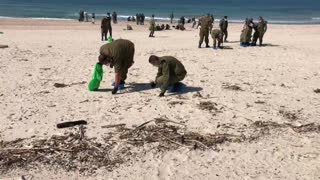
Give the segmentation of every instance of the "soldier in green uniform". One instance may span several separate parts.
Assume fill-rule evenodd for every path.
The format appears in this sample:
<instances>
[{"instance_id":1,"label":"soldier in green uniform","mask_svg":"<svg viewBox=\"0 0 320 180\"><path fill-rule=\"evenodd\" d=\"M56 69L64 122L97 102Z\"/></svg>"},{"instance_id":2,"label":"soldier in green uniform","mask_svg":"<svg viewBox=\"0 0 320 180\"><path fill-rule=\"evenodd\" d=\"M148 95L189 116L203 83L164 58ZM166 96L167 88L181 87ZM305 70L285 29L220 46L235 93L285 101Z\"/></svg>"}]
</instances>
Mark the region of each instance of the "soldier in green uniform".
<instances>
[{"instance_id":1,"label":"soldier in green uniform","mask_svg":"<svg viewBox=\"0 0 320 180\"><path fill-rule=\"evenodd\" d=\"M111 37L112 37L112 33L111 20L110 13L107 13L107 16L102 18L101 23L101 27L102 41L105 40L107 40L107 35L109 31Z\"/></svg>"},{"instance_id":2,"label":"soldier in green uniform","mask_svg":"<svg viewBox=\"0 0 320 180\"><path fill-rule=\"evenodd\" d=\"M203 42L203 40L205 40L206 46L206 48L210 47L209 44L209 32L211 28L212 30L212 23L213 23L211 18L209 13L208 15L203 17L198 21L201 23L200 34L199 33L200 37L198 48L201 48L201 46Z\"/></svg>"},{"instance_id":3,"label":"soldier in green uniform","mask_svg":"<svg viewBox=\"0 0 320 180\"><path fill-rule=\"evenodd\" d=\"M114 88L111 94L115 94L118 90L118 88L120 84L124 85L127 77L128 69L133 65L134 61L134 54L135 50L134 45L131 41L123 39L120 39L104 45L100 47L99 63L104 65L109 66L112 68L114 67L115 73L115 79Z\"/></svg>"},{"instance_id":4,"label":"soldier in green uniform","mask_svg":"<svg viewBox=\"0 0 320 180\"><path fill-rule=\"evenodd\" d=\"M155 26L155 22L154 15L152 15L150 22L150 27L149 28L150 32L149 37L154 37L154 32L156 28Z\"/></svg>"},{"instance_id":5,"label":"soldier in green uniform","mask_svg":"<svg viewBox=\"0 0 320 180\"><path fill-rule=\"evenodd\" d=\"M257 26L257 28L259 35L259 45L262 46L263 38L263 37L267 30L267 21L264 20L263 17L260 16L259 18L259 22Z\"/></svg>"},{"instance_id":6,"label":"soldier in green uniform","mask_svg":"<svg viewBox=\"0 0 320 180\"><path fill-rule=\"evenodd\" d=\"M253 20L251 19L246 19L242 32L240 36L240 45L244 47L246 47L250 45L252 33L253 24Z\"/></svg>"},{"instance_id":7,"label":"soldier in green uniform","mask_svg":"<svg viewBox=\"0 0 320 180\"><path fill-rule=\"evenodd\" d=\"M173 20L174 16L173 11L170 15L170 19L171 25L173 22Z\"/></svg>"},{"instance_id":8,"label":"soldier in green uniform","mask_svg":"<svg viewBox=\"0 0 320 180\"><path fill-rule=\"evenodd\" d=\"M224 17L224 18L220 20L220 24L219 22L220 29L223 33L224 38L224 42L227 42L228 32L227 28L228 30L228 22L227 18L229 17L225 16Z\"/></svg>"},{"instance_id":9,"label":"soldier in green uniform","mask_svg":"<svg viewBox=\"0 0 320 180\"><path fill-rule=\"evenodd\" d=\"M170 56L168 56L158 57L153 55L149 57L149 62L154 66L158 67L158 72L154 82L150 82L152 87L156 87L157 85L161 87L161 92L159 95L160 97L164 96L165 93L169 86L177 86L179 82L183 80L185 77L187 73L182 63L174 57Z\"/></svg>"},{"instance_id":10,"label":"soldier in green uniform","mask_svg":"<svg viewBox=\"0 0 320 180\"><path fill-rule=\"evenodd\" d=\"M213 39L213 48L216 49L217 49L216 43L218 42L218 48L222 49L221 43L223 42L223 33L222 31L218 29L214 29L213 31L212 29L211 35Z\"/></svg>"}]
</instances>

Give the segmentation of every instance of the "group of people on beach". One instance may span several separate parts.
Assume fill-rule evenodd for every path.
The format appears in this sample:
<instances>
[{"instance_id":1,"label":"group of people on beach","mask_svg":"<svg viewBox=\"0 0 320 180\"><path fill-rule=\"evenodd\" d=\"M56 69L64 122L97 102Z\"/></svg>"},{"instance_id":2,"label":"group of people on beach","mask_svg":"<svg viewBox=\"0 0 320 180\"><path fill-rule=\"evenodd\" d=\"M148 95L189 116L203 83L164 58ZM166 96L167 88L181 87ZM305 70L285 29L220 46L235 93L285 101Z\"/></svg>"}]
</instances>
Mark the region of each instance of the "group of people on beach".
<instances>
[{"instance_id":1,"label":"group of people on beach","mask_svg":"<svg viewBox=\"0 0 320 180\"><path fill-rule=\"evenodd\" d=\"M102 40L107 40L110 42L100 47L100 54L98 60L98 64L107 66L115 69L115 76L114 87L111 94L116 94L121 87L124 87L125 82L129 68L134 64L135 45L131 41L123 39L113 40L112 37L111 17L109 12L106 16L102 18L101 23ZM186 76L187 72L182 63L174 57L168 56L159 57L155 55L151 55L149 58L149 63L159 68L155 80L150 83L150 87L160 87L161 89L160 97L164 96L165 92L170 89L174 91L179 88L180 83ZM200 30L199 35L200 37L198 46L200 49L204 40L207 49L209 46L209 35L211 34L213 41L213 49L223 49L222 43L228 42L228 17L224 16L219 23L219 28L213 29L214 17L208 14L199 18L199 22ZM267 22L261 17L259 17L259 22L254 24L253 19L246 19L240 38L240 45L245 47L250 45L255 46L259 38L259 44L262 45L263 37L267 29ZM149 37L154 37L154 33L158 28L162 29L171 28L168 24L165 27L164 25L157 27L154 14L150 19L150 24L149 28L150 32ZM179 20L178 25L185 25L183 19ZM106 38L109 31L110 37ZM252 36L253 29L254 31ZM169 18L173 17L173 15Z\"/></svg>"},{"instance_id":2,"label":"group of people on beach","mask_svg":"<svg viewBox=\"0 0 320 180\"><path fill-rule=\"evenodd\" d=\"M80 10L79 15L79 22L89 22L89 17L91 14L91 21L94 25L95 23L95 13L91 13L89 16L89 13L83 10Z\"/></svg>"},{"instance_id":3,"label":"group of people on beach","mask_svg":"<svg viewBox=\"0 0 320 180\"><path fill-rule=\"evenodd\" d=\"M259 41L259 46L262 46L264 34L266 33L267 29L267 21L265 21L263 17L260 16L258 19L259 20L257 23L253 22L253 20L251 17L250 19L248 18L246 19L241 33L240 40L240 45L244 47L251 46L256 46L257 44L258 39ZM254 29L254 33L252 35L252 33Z\"/></svg>"},{"instance_id":4,"label":"group of people on beach","mask_svg":"<svg viewBox=\"0 0 320 180\"><path fill-rule=\"evenodd\" d=\"M125 84L129 68L134 64L134 58L135 48L134 43L128 40L123 39L119 39L101 46L100 50L100 54L98 58L98 64L108 66L106 67L114 68L115 72L115 78L113 86L112 94L116 94ZM172 56L165 56L159 57L155 55L151 55L148 62L158 68L158 71L154 81L150 82L150 88L160 87L161 91L158 97L163 97L168 89L172 92L176 92L180 85L180 81L184 79L187 73L187 72L184 66L179 60Z\"/></svg>"}]
</instances>

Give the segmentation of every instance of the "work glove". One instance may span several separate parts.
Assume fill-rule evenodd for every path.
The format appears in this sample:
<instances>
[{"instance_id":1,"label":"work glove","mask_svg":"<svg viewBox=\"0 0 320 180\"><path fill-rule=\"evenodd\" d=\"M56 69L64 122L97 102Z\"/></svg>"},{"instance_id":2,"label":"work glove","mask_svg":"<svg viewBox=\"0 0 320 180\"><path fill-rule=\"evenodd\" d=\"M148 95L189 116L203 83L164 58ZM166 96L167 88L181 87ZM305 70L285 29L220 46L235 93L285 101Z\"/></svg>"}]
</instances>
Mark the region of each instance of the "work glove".
<instances>
[{"instance_id":1,"label":"work glove","mask_svg":"<svg viewBox=\"0 0 320 180\"><path fill-rule=\"evenodd\" d=\"M156 83L155 82L151 82L150 85L153 89L154 88L156 87Z\"/></svg>"},{"instance_id":2,"label":"work glove","mask_svg":"<svg viewBox=\"0 0 320 180\"><path fill-rule=\"evenodd\" d=\"M159 97L164 97L164 92L161 92L159 95Z\"/></svg>"},{"instance_id":3,"label":"work glove","mask_svg":"<svg viewBox=\"0 0 320 180\"><path fill-rule=\"evenodd\" d=\"M116 94L118 90L118 87L114 87L113 91L112 89L112 94Z\"/></svg>"}]
</instances>

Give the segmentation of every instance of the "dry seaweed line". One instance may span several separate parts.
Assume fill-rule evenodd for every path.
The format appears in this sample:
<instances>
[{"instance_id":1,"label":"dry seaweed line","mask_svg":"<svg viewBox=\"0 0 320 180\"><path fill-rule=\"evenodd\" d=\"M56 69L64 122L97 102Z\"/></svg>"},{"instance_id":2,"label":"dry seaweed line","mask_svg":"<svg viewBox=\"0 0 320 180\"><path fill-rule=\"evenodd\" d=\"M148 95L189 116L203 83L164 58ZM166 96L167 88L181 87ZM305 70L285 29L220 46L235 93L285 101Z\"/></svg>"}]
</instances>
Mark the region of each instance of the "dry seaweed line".
<instances>
[{"instance_id":1,"label":"dry seaweed line","mask_svg":"<svg viewBox=\"0 0 320 180\"><path fill-rule=\"evenodd\" d=\"M279 124L275 122L270 122L256 121L247 129L252 133L248 135L218 134L201 134L196 132L188 131L185 126L186 125L163 118L158 118L146 122L134 128L128 128L122 125L113 125L108 127L116 128L114 132L110 132L101 143L94 139L90 139L84 136L84 128L74 129L60 136L53 136L47 139L18 139L14 141L0 141L0 174L4 174L10 170L20 168L25 169L36 168L40 165L45 165L52 168L62 168L68 171L73 171L78 169L80 173L84 173L88 174L93 173L99 168L105 168L109 170L116 168L119 164L124 162L131 158L132 154L131 147L139 147L143 150L144 145L148 144L160 151L165 151L177 149L181 147L204 150L215 148L218 144L222 144L228 142L249 142L266 135L265 131L278 128L289 128L298 133L315 132L320 133L320 126L313 123L300 126L294 126L290 124ZM124 147L119 149L117 147Z\"/></svg>"}]
</instances>

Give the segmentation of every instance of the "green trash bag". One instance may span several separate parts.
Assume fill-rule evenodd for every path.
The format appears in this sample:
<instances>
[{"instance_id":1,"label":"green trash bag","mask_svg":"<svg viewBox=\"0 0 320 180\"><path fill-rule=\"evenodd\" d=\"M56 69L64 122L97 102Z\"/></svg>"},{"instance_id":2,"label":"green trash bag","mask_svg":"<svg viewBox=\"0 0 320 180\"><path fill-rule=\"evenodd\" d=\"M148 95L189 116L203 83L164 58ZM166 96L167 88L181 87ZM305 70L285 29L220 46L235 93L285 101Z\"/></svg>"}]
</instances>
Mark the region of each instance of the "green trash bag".
<instances>
[{"instance_id":1,"label":"green trash bag","mask_svg":"<svg viewBox=\"0 0 320 180\"><path fill-rule=\"evenodd\" d=\"M95 66L94 72L92 78L92 79L89 84L88 87L89 91L94 91L98 89L100 85L101 80L102 82L103 75L103 71L102 64L97 63Z\"/></svg>"},{"instance_id":2,"label":"green trash bag","mask_svg":"<svg viewBox=\"0 0 320 180\"><path fill-rule=\"evenodd\" d=\"M109 44L110 43L114 41L112 37L110 36L108 39Z\"/></svg>"}]
</instances>

